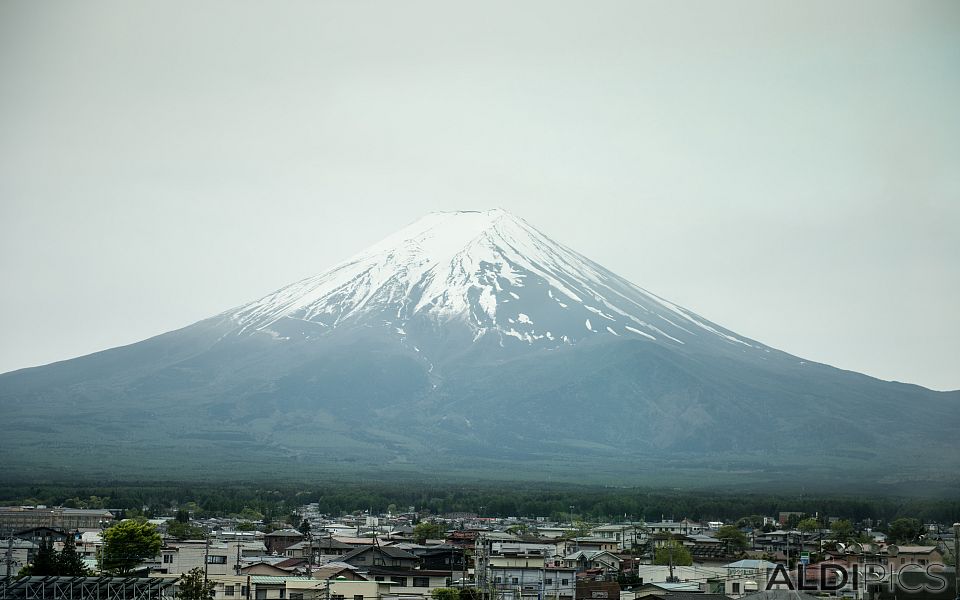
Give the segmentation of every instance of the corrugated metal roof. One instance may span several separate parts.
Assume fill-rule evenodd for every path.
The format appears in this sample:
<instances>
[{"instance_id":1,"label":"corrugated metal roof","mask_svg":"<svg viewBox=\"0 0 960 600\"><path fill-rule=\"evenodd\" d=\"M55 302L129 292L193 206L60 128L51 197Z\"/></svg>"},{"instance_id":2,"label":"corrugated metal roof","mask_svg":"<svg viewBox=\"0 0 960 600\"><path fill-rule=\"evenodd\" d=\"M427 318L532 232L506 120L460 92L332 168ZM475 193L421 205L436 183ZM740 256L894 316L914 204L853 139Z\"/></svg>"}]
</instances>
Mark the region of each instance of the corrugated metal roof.
<instances>
[{"instance_id":1,"label":"corrugated metal roof","mask_svg":"<svg viewBox=\"0 0 960 600\"><path fill-rule=\"evenodd\" d=\"M274 584L283 584L290 581L317 581L317 583L322 583L322 581L307 577L303 577L289 576L291 577L281 576L252 575L251 578L251 583Z\"/></svg>"}]
</instances>

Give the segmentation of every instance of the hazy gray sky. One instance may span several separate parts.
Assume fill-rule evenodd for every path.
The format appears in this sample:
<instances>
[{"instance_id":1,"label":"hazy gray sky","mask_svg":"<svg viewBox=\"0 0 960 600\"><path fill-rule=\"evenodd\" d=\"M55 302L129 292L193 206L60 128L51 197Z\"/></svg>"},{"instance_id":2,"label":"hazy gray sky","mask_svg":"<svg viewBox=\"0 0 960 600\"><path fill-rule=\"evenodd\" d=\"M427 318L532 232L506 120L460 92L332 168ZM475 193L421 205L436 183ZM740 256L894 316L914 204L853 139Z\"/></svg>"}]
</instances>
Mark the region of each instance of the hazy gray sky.
<instances>
[{"instance_id":1,"label":"hazy gray sky","mask_svg":"<svg viewBox=\"0 0 960 600\"><path fill-rule=\"evenodd\" d=\"M139 340L204 318L325 269L429 211L502 207L628 279L735 331L800 356L881 377L951 390L960 383L960 2L475 2L7 2L0 3L0 371L41 364Z\"/></svg>"}]
</instances>

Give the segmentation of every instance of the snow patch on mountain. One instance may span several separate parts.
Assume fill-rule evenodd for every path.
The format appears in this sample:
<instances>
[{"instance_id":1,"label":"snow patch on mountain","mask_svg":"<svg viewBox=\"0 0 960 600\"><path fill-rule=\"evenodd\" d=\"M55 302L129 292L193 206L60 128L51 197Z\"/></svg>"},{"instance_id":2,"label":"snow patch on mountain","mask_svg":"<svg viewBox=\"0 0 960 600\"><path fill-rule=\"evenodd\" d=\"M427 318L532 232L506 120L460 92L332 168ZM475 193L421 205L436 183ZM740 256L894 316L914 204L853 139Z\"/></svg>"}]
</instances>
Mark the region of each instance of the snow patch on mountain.
<instances>
[{"instance_id":1,"label":"snow patch on mountain","mask_svg":"<svg viewBox=\"0 0 960 600\"><path fill-rule=\"evenodd\" d=\"M295 283L225 314L236 323L238 334L272 330L280 320L298 320L321 324L330 330L354 324L387 323L401 336L415 335L415 322L430 322L440 326L456 324L470 328L474 342L492 333L529 344L553 345L577 342L598 332L619 335L613 326L663 344L720 343L763 348L633 284L542 234L527 222L500 210L431 213L351 258L318 275ZM547 333L533 331L534 322L550 329ZM595 330L591 318L605 323ZM509 315L503 313L505 303L512 307Z\"/></svg>"}]
</instances>

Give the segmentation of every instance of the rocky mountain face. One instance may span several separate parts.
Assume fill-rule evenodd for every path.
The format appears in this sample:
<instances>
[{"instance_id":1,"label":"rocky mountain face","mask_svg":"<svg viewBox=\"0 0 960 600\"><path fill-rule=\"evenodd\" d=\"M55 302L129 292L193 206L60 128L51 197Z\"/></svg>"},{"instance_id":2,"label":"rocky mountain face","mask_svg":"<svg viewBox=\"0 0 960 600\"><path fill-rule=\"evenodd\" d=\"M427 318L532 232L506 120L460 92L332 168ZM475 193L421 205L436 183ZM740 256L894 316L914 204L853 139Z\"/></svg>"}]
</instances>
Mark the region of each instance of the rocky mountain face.
<instances>
[{"instance_id":1,"label":"rocky mountain face","mask_svg":"<svg viewBox=\"0 0 960 600\"><path fill-rule=\"evenodd\" d=\"M0 375L0 450L15 474L126 476L152 469L168 477L350 472L409 474L451 473L505 479L530 477L619 482L774 482L793 477L819 484L957 482L956 432L960 429L960 392L938 393L916 386L882 381L797 358L740 335L638 287L550 238L508 212L492 211L430 214L340 265L267 296L192 325L132 345L42 367Z\"/></svg>"}]
</instances>

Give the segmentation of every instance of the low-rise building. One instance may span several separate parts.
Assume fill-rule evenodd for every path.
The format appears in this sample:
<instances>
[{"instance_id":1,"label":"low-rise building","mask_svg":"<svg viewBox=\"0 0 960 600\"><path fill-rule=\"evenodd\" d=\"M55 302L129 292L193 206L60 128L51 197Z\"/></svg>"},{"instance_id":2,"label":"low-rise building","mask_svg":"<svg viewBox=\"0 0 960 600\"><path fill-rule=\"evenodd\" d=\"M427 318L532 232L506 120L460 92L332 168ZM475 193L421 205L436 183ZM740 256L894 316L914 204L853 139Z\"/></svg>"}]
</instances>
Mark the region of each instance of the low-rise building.
<instances>
[{"instance_id":1,"label":"low-rise building","mask_svg":"<svg viewBox=\"0 0 960 600\"><path fill-rule=\"evenodd\" d=\"M679 522L664 520L646 525L649 535L658 534L683 535L699 534L703 532L704 528L702 524L685 518Z\"/></svg>"},{"instance_id":2,"label":"low-rise building","mask_svg":"<svg viewBox=\"0 0 960 600\"><path fill-rule=\"evenodd\" d=\"M293 529L282 529L265 534L264 538L264 542L269 553L283 554L288 547L303 540L304 536L300 531Z\"/></svg>"},{"instance_id":3,"label":"low-rise building","mask_svg":"<svg viewBox=\"0 0 960 600\"><path fill-rule=\"evenodd\" d=\"M390 586L382 582L349 580L320 580L304 577L250 575L248 576L214 576L209 578L216 583L215 599L258 600L371 600L378 599L383 600L391 597Z\"/></svg>"},{"instance_id":4,"label":"low-rise building","mask_svg":"<svg viewBox=\"0 0 960 600\"><path fill-rule=\"evenodd\" d=\"M33 506L13 506L9 507L0 507L0 531L21 530L40 527L56 528L69 531L91 528L102 528L113 522L115 517L110 511L101 509L78 509L59 507Z\"/></svg>"},{"instance_id":5,"label":"low-rise building","mask_svg":"<svg viewBox=\"0 0 960 600\"><path fill-rule=\"evenodd\" d=\"M259 542L229 542L197 540L172 541L168 540L161 549L158 563L151 571L156 574L168 574L177 575L188 572L196 567L204 568L208 575L224 575L237 574L245 563L245 559L263 554L265 546Z\"/></svg>"},{"instance_id":6,"label":"low-rise building","mask_svg":"<svg viewBox=\"0 0 960 600\"><path fill-rule=\"evenodd\" d=\"M504 600L521 600L533 598L559 600L574 600L576 588L576 573L574 569L557 567L539 568L534 567L496 566L492 565L488 567L487 586L496 591L498 597Z\"/></svg>"},{"instance_id":7,"label":"low-rise building","mask_svg":"<svg viewBox=\"0 0 960 600\"><path fill-rule=\"evenodd\" d=\"M590 532L591 537L596 538L613 541L617 543L619 550L628 550L644 543L645 533L645 524L641 523L623 523L619 524L609 524L594 528Z\"/></svg>"},{"instance_id":8,"label":"low-rise building","mask_svg":"<svg viewBox=\"0 0 960 600\"><path fill-rule=\"evenodd\" d=\"M419 566L419 558L411 553L396 547L388 546L367 546L358 548L340 557L338 561L358 567L362 570L373 567L405 569L413 569Z\"/></svg>"},{"instance_id":9,"label":"low-rise building","mask_svg":"<svg viewBox=\"0 0 960 600\"><path fill-rule=\"evenodd\" d=\"M619 557L607 551L591 550L582 550L563 557L563 563L565 567L574 569L578 573L589 571L598 571L604 574L617 574L620 570L621 561Z\"/></svg>"}]
</instances>

